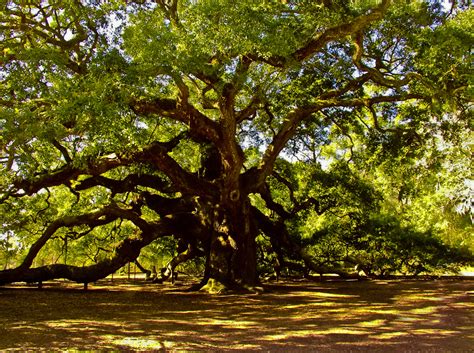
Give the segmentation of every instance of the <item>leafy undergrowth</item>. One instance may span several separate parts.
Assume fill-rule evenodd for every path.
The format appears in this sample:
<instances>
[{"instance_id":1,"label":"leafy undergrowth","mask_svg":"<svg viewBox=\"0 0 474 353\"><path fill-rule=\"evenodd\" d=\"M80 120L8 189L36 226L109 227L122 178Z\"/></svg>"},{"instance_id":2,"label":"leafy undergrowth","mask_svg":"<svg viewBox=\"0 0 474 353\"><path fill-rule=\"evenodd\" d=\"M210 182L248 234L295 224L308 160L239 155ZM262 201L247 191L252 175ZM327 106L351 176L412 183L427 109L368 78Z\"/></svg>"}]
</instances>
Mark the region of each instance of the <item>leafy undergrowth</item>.
<instances>
[{"instance_id":1,"label":"leafy undergrowth","mask_svg":"<svg viewBox=\"0 0 474 353\"><path fill-rule=\"evenodd\" d=\"M401 352L405 351L442 352L470 352L474 344L474 307L473 303L474 281L377 281L285 282L266 284L264 293L256 295L229 294L217 296L184 291L190 283L182 282L175 285L158 285L137 281L114 280L97 282L85 292L80 285L61 282L48 283L41 289L23 286L0 287L0 350L69 350L188 351L257 351L302 352L313 351L336 352Z\"/></svg>"}]
</instances>

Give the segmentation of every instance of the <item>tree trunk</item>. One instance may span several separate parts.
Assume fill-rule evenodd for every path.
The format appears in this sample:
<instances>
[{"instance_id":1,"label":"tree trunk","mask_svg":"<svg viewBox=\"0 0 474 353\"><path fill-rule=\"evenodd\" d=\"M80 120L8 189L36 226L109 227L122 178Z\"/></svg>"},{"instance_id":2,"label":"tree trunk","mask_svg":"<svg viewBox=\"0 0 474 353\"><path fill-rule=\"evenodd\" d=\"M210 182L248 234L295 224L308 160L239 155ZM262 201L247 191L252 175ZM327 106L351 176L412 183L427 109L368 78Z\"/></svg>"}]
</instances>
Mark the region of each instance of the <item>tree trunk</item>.
<instances>
[{"instance_id":1,"label":"tree trunk","mask_svg":"<svg viewBox=\"0 0 474 353\"><path fill-rule=\"evenodd\" d=\"M236 211L232 216L233 232L236 238L237 246L236 250L233 252L232 263L233 279L242 285L254 287L258 284L256 246L255 240L257 233L257 227L250 215L249 199L247 199Z\"/></svg>"},{"instance_id":2,"label":"tree trunk","mask_svg":"<svg viewBox=\"0 0 474 353\"><path fill-rule=\"evenodd\" d=\"M249 289L253 288L259 284L257 272L257 263L255 238L257 234L257 228L250 215L250 204L248 198L243 201L238 200L225 206L219 205L214 208L213 221L214 225L207 256L206 271L203 281L204 286L203 289L213 291L216 286L216 282L221 284L217 288L227 287L228 288L245 288Z\"/></svg>"}]
</instances>

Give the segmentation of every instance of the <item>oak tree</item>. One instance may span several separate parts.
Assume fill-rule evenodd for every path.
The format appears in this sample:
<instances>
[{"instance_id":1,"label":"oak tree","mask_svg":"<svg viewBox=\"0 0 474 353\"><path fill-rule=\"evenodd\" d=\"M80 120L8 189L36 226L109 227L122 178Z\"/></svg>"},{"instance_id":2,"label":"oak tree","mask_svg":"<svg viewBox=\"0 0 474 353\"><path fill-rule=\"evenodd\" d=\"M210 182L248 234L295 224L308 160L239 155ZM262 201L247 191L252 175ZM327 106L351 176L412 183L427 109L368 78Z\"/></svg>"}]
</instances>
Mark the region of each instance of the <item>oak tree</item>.
<instances>
[{"instance_id":1,"label":"oak tree","mask_svg":"<svg viewBox=\"0 0 474 353\"><path fill-rule=\"evenodd\" d=\"M388 156L403 151L417 161L417 151L434 151L433 136L449 132L452 136L469 129L470 51L474 34L472 9L454 1L449 6L439 1L246 1L208 0L104 1L81 0L3 1L0 10L0 106L1 234L13 235L24 256L18 266L0 271L0 283L65 278L86 284L106 276L138 258L143 249L168 236L176 240L178 253L160 274L166 279L178 264L200 256L205 259L202 285L216 281L228 286L256 286L259 282L257 267L261 254L274 254L280 267L320 272L346 273L317 259L294 234L298 223L339 210L352 222L358 218L355 209L371 211L379 198L370 178L356 172L362 161L389 160ZM259 235L268 240L263 251L256 240Z\"/></svg>"}]
</instances>

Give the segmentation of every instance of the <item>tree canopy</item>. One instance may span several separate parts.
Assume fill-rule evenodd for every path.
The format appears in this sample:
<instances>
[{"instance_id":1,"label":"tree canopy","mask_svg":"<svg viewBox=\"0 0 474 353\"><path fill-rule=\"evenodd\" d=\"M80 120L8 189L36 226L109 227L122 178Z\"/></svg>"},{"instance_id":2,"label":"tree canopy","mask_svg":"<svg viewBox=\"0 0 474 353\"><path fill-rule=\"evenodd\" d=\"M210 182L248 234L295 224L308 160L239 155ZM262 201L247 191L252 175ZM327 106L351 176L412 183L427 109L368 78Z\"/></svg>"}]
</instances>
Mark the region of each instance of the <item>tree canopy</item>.
<instances>
[{"instance_id":1,"label":"tree canopy","mask_svg":"<svg viewBox=\"0 0 474 353\"><path fill-rule=\"evenodd\" d=\"M121 1L66 0L62 1L3 1L0 10L0 215L0 251L3 261L0 283L64 278L83 283L95 281L142 257L152 264L160 253L172 256L159 275L166 280L178 264L202 258L202 286L215 280L226 285L255 286L268 271L349 275L348 268L356 266L368 275L410 274L449 269L472 261L473 182L471 172L472 140L472 55L474 20L472 9L462 2L420 1L272 1L184 0Z\"/></svg>"}]
</instances>

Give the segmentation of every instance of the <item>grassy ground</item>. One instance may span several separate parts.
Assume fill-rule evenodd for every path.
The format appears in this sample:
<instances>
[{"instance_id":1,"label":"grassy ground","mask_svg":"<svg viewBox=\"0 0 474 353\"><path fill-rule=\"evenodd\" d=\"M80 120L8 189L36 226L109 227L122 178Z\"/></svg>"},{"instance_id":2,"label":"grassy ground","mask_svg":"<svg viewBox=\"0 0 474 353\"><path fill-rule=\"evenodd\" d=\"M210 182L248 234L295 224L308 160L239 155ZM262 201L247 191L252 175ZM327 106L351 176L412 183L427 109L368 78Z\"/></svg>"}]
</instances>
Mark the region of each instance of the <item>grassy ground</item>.
<instances>
[{"instance_id":1,"label":"grassy ground","mask_svg":"<svg viewBox=\"0 0 474 353\"><path fill-rule=\"evenodd\" d=\"M24 351L81 350L205 351L336 352L473 352L474 342L474 281L409 281L289 282L267 285L265 293L257 295L230 294L217 296L184 292L186 283L174 285L153 285L141 281L131 282L114 280L114 283L100 282L85 291L78 285L51 283L39 289L18 286L0 287L0 351L11 349Z\"/></svg>"}]
</instances>

